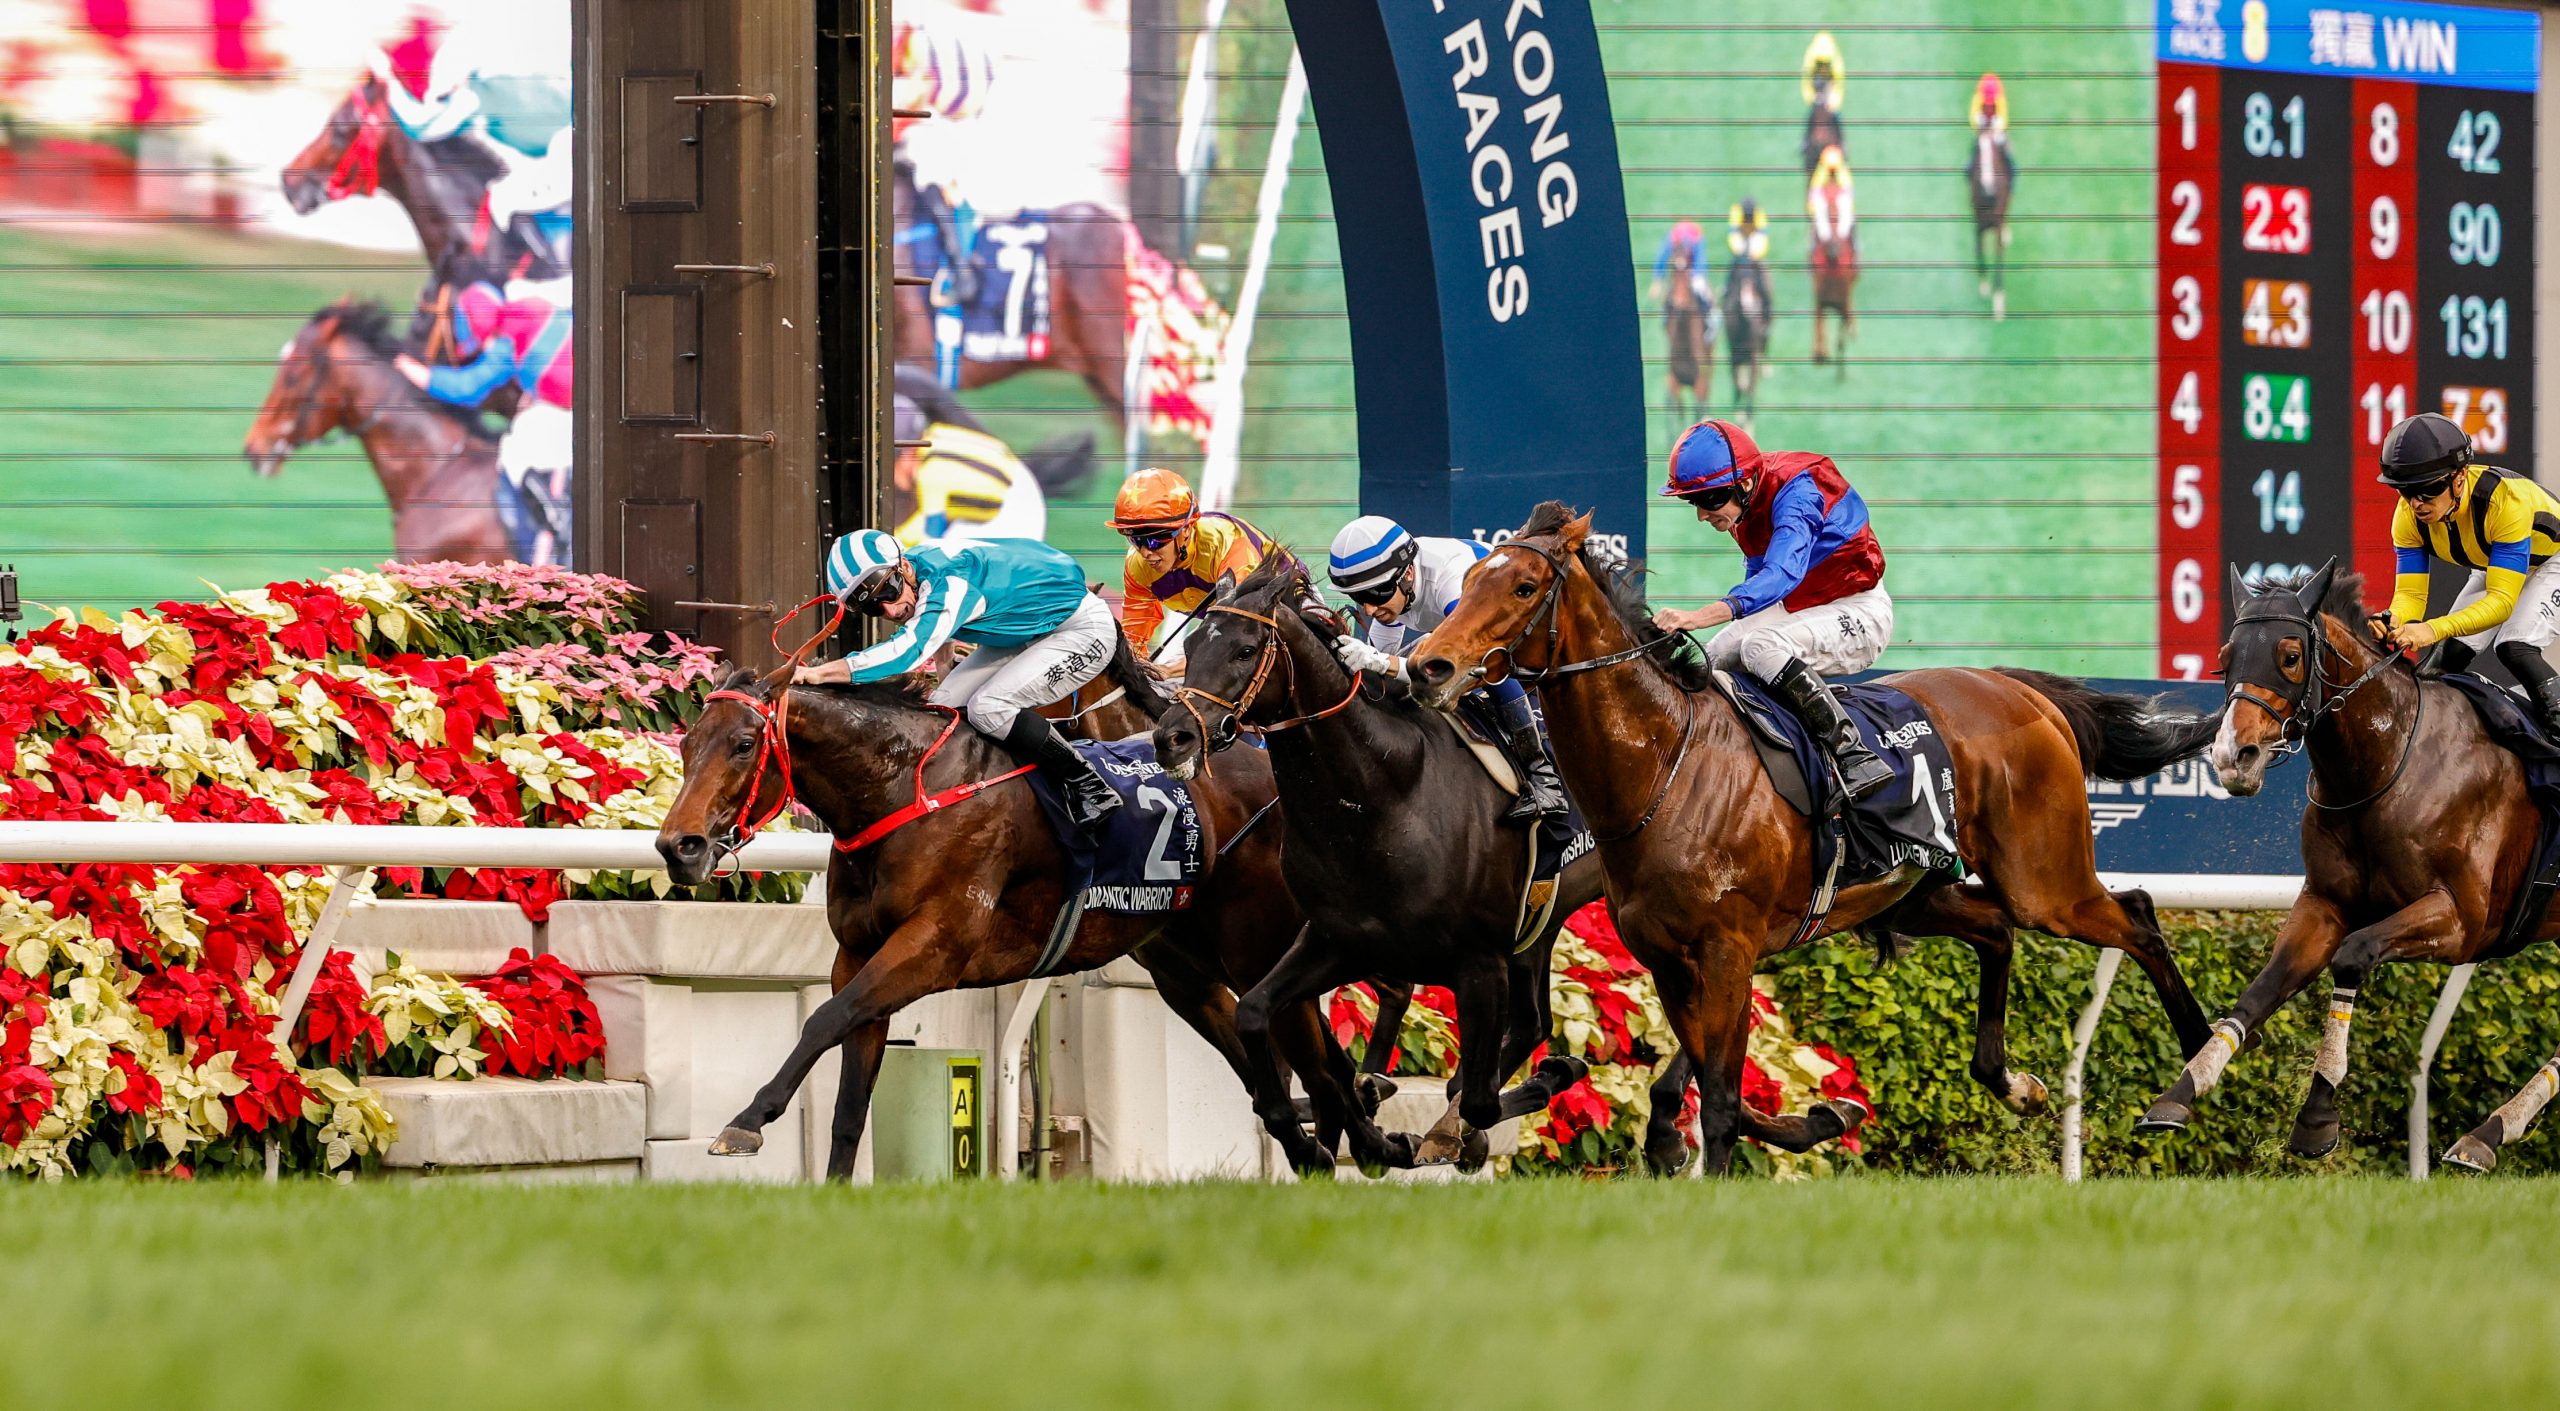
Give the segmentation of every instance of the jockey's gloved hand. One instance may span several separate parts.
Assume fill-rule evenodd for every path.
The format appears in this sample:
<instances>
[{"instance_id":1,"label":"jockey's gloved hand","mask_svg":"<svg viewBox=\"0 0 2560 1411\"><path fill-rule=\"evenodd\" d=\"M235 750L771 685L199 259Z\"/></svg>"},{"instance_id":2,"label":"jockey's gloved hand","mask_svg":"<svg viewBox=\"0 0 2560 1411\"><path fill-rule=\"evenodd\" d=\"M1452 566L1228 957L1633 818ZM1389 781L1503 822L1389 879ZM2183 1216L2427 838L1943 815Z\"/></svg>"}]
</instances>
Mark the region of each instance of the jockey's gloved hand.
<instances>
[{"instance_id":1,"label":"jockey's gloved hand","mask_svg":"<svg viewBox=\"0 0 2560 1411\"><path fill-rule=\"evenodd\" d=\"M1405 664L1403 659L1385 652L1349 633L1336 638L1336 655L1343 665L1355 671L1363 671L1400 680L1404 678Z\"/></svg>"}]
</instances>

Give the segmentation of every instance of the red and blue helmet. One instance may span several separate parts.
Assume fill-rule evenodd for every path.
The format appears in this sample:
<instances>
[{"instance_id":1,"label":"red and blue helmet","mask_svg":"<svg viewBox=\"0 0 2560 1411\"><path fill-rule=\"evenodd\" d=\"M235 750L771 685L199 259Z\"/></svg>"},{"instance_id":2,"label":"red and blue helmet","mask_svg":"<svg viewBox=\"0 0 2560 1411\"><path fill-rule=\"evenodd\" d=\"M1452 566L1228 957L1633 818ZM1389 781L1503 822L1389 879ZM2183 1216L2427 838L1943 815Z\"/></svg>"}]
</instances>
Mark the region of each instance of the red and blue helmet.
<instances>
[{"instance_id":1,"label":"red and blue helmet","mask_svg":"<svg viewBox=\"0 0 2560 1411\"><path fill-rule=\"evenodd\" d=\"M1678 498L1735 485L1739 479L1756 473L1763 453L1744 430L1730 422L1711 419L1699 422L1682 435L1669 457L1667 482L1660 493L1664 496Z\"/></svg>"}]
</instances>

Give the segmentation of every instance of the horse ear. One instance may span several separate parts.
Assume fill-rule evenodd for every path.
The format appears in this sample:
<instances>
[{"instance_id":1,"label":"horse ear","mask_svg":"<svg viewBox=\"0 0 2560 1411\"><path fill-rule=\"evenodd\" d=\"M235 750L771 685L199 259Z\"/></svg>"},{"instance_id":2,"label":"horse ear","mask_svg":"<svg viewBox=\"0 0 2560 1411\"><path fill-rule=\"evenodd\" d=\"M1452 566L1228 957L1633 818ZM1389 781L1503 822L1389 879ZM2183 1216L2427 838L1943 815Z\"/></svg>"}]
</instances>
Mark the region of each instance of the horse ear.
<instances>
[{"instance_id":1,"label":"horse ear","mask_svg":"<svg viewBox=\"0 0 2560 1411\"><path fill-rule=\"evenodd\" d=\"M1560 533L1561 546L1566 553L1577 553L1587 539L1591 529L1593 513L1587 512L1567 522Z\"/></svg>"},{"instance_id":2,"label":"horse ear","mask_svg":"<svg viewBox=\"0 0 2560 1411\"><path fill-rule=\"evenodd\" d=\"M2230 601L2235 607L2252 599L2257 595L2235 562L2227 565L2230 578Z\"/></svg>"},{"instance_id":3,"label":"horse ear","mask_svg":"<svg viewBox=\"0 0 2560 1411\"><path fill-rule=\"evenodd\" d=\"M2326 598L2337 570L2337 559L2333 556L2309 578L2298 592L2298 597L2306 616L2317 614Z\"/></svg>"}]
</instances>

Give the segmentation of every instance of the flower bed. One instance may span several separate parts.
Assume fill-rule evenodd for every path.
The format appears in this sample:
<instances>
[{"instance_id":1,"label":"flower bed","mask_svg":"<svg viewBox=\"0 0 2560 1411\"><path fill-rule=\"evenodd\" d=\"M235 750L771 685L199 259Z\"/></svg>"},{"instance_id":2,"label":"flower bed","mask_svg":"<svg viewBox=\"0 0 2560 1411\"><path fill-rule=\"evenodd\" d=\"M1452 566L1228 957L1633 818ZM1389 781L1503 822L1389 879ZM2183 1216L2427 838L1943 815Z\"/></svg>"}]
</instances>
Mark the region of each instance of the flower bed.
<instances>
[{"instance_id":1,"label":"flower bed","mask_svg":"<svg viewBox=\"0 0 2560 1411\"><path fill-rule=\"evenodd\" d=\"M638 631L639 590L616 580L546 567L397 565L122 615L70 614L0 651L0 819L404 823L488 827L657 827L680 781L674 735L718 665L711 650ZM465 984L396 964L364 983L341 954L326 962L303 1016L300 1061L276 1042L277 1001L330 886L320 869L195 866L0 864L0 1171L60 1174L248 1165L272 1139L296 1169L340 1170L388 1144L390 1121L360 1080L367 1074L554 1076L583 1070L602 1052L601 1027L577 977L546 957L517 956L497 975ZM537 921L561 898L667 895L665 876L520 870L384 869L376 894L513 900ZM692 891L700 897L792 899L800 878L742 876Z\"/></svg>"},{"instance_id":2,"label":"flower bed","mask_svg":"<svg viewBox=\"0 0 2560 1411\"><path fill-rule=\"evenodd\" d=\"M1590 1074L1526 1122L1523 1149L1503 1162L1506 1171L1520 1174L1641 1169L1644 1131L1650 1117L1650 1084L1676 1044L1650 975L1623 945L1604 903L1593 903L1569 917L1557 940L1549 978L1553 1045L1590 1063ZM1844 1096L1868 1103L1854 1063L1826 1046L1797 1040L1768 980L1755 977L1753 1022L1743 1079L1743 1100L1762 1113L1800 1112L1821 1098ZM1454 1069L1458 1048L1453 997L1445 988L1419 987L1388 1068L1391 1073L1444 1077ZM1855 1137L1799 1156L1742 1143L1742 1160L1754 1170L1792 1178L1825 1174L1857 1159L1862 1145ZM1374 1027L1376 1000L1367 984L1337 990L1329 1016L1337 1037L1358 1058L1365 1054ZM1684 1125L1695 1120L1698 1098L1692 1086L1681 1114Z\"/></svg>"}]
</instances>

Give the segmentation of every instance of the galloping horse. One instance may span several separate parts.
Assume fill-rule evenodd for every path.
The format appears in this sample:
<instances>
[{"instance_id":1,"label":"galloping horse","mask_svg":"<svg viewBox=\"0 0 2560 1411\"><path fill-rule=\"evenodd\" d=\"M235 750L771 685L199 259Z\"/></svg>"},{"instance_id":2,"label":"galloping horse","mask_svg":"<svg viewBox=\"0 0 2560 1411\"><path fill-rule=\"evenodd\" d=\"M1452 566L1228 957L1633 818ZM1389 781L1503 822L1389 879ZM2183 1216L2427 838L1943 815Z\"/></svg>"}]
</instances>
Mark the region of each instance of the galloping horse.
<instances>
[{"instance_id":1,"label":"galloping horse","mask_svg":"<svg viewBox=\"0 0 2560 1411\"><path fill-rule=\"evenodd\" d=\"M2014 184L2014 165L1990 118L1977 116L1973 154L1966 173L1972 202L1979 291L1992 301L1995 320L2005 318L2005 260L2010 241L2008 215Z\"/></svg>"},{"instance_id":2,"label":"galloping horse","mask_svg":"<svg viewBox=\"0 0 2560 1411\"><path fill-rule=\"evenodd\" d=\"M1034 979L1068 894L1067 861L1020 768L1003 750L900 682L848 687L792 687L787 668L761 680L740 672L713 693L683 738L684 782L656 842L674 880L696 885L752 833L796 801L812 810L837 839L827 876L828 919L840 949L832 974L836 994L812 1013L786 1062L712 1145L715 1155L751 1155L823 1053L842 1045L842 1078L831 1128L829 1176L850 1177L892 1014L930 994ZM1232 995L1261 977L1302 925L1280 872L1280 830L1265 817L1275 798L1269 765L1254 757L1192 788L1213 857L1189 909L1166 916L1088 912L1048 969L1061 974L1093 969L1126 953L1150 970L1165 1001L1251 1085L1253 1072L1234 1033ZM1293 1067L1350 1083L1350 1066L1312 1002L1283 1014L1278 1037ZM1292 1121L1275 1130L1302 1170L1330 1169L1319 1142ZM1162 706L1123 647L1109 669L1124 687Z\"/></svg>"},{"instance_id":3,"label":"galloping horse","mask_svg":"<svg viewBox=\"0 0 2560 1411\"><path fill-rule=\"evenodd\" d=\"M1708 326L1713 291L1701 295L1704 280L1695 268L1693 248L1676 244L1668 257L1664 327L1668 356L1667 377L1670 407L1675 417L1675 435L1704 414L1713 368L1713 348Z\"/></svg>"},{"instance_id":4,"label":"galloping horse","mask_svg":"<svg viewBox=\"0 0 2560 1411\"><path fill-rule=\"evenodd\" d=\"M1756 406L1756 391L1767 355L1773 311L1770 305L1766 264L1757 256L1738 253L1733 259L1723 294L1728 351L1739 424L1749 429Z\"/></svg>"},{"instance_id":5,"label":"galloping horse","mask_svg":"<svg viewBox=\"0 0 2560 1411\"><path fill-rule=\"evenodd\" d=\"M965 390L991 385L1024 371L1043 368L1068 372L1080 378L1102 409L1118 418L1131 391L1127 379L1128 259L1136 228L1126 216L1089 202L1059 206L1046 214L1050 332L1047 355L1039 359L988 363L965 359L960 366L960 387ZM930 369L935 365L934 314L923 288L904 285L895 291L893 336L896 362ZM908 180L893 181L896 229L909 229L915 197ZM895 272L904 277L918 270L905 240L896 244Z\"/></svg>"},{"instance_id":6,"label":"galloping horse","mask_svg":"<svg viewBox=\"0 0 2560 1411\"><path fill-rule=\"evenodd\" d=\"M2221 663L2230 699L2210 757L2224 788L2237 796L2259 793L2269 766L2298 749L2310 760L2309 803L2301 819L2305 882L2265 965L2176 1082L2147 1111L2136 1130L2181 1130L2228 1063L2270 1015L2326 968L2334 986L2312 1082L2288 1143L2295 1156L2325 1156L2341 1139L2335 1096L2346 1076L2349 1030L2356 999L2372 969L2388 961L2423 960L2450 966L2497 958L2560 935L2560 917L2538 916L2503 939L2529 879L2540 823L2517 758L2489 738L2470 702L2451 686L2421 680L2405 660L2376 641L2361 600L2361 576L2337 573L2334 561L2302 580L2268 582L2253 594L2234 571L2231 598L2238 606ZM2446 1152L2447 1163L2486 1172L2501 1146L2520 1137L2560 1083L2560 1058L2553 1059L2519 1094Z\"/></svg>"},{"instance_id":7,"label":"galloping horse","mask_svg":"<svg viewBox=\"0 0 2560 1411\"><path fill-rule=\"evenodd\" d=\"M2014 930L2020 926L2129 952L2147 973L2189 1054L2206 1041L2205 1023L2140 890L2109 894L2096 875L2083 776L2136 779L2203 747L2215 722L2164 718L2151 703L2036 672L1930 668L1884 678L1921 705L1953 758L1958 848L1983 881L1958 885L1921 877L1913 867L1840 891L1826 915L1809 915L1815 891L1813 831L1772 786L1733 705L1702 681L1680 681L1658 658L1678 640L1652 624L1630 576L1597 566L1583 553L1590 521L1551 501L1473 571L1458 608L1408 657L1420 699L1444 706L1480 682L1514 672L1538 684L1565 782L1595 829L1611 908L1623 938L1654 973L1668 1015L1700 1082L1702 1154L1711 1173L1727 1169L1737 1133L1795 1152L1855 1129L1865 1111L1835 1100L1802 1117L1761 1116L1739 1098L1753 972L1760 961L1808 937L1859 928L1958 938L1975 948L1983 967L1972 1074L2016 1112L2039 1111L2047 1094L2038 1079L2006 1069L2004 1026ZM1659 1103L1646 1146L1658 1169L1678 1163L1678 1136Z\"/></svg>"},{"instance_id":8,"label":"galloping horse","mask_svg":"<svg viewBox=\"0 0 2560 1411\"><path fill-rule=\"evenodd\" d=\"M499 157L474 138L459 135L426 144L412 139L391 115L385 80L369 73L336 108L322 129L281 171L282 192L296 213L308 215L327 202L378 193L394 199L408 213L433 272L410 336L426 361L435 362L433 340L441 335L435 291L468 282L472 277L553 279L570 273L546 240L529 237L520 220L501 230L492 224L487 199L490 186L505 173Z\"/></svg>"},{"instance_id":9,"label":"galloping horse","mask_svg":"<svg viewBox=\"0 0 2560 1411\"><path fill-rule=\"evenodd\" d=\"M1814 219L1810 266L1814 297L1812 356L1817 365L1833 359L1827 340L1827 314L1839 318L1838 360L1840 375L1845 377L1848 344L1855 327L1853 304L1858 264L1853 225L1846 224L1852 206L1844 155L1833 147L1823 153L1823 164L1807 191L1807 206ZM1836 172L1841 183L1836 187L1825 184L1824 175Z\"/></svg>"},{"instance_id":10,"label":"galloping horse","mask_svg":"<svg viewBox=\"0 0 2560 1411\"><path fill-rule=\"evenodd\" d=\"M1812 97L1808 107L1807 120L1800 153L1805 174L1810 177L1826 148L1837 147L1845 152L1845 137L1837 106L1830 99L1834 81L1827 77L1815 77L1810 82Z\"/></svg>"},{"instance_id":11,"label":"galloping horse","mask_svg":"<svg viewBox=\"0 0 2560 1411\"><path fill-rule=\"evenodd\" d=\"M418 391L392 364L399 347L383 308L369 301L346 299L324 308L307 321L286 349L269 392L244 440L243 452L259 477L275 477L293 450L344 429L362 444L389 502L396 556L401 561L503 562L513 557L511 541L496 513L497 445L466 414Z\"/></svg>"},{"instance_id":12,"label":"galloping horse","mask_svg":"<svg viewBox=\"0 0 2560 1411\"><path fill-rule=\"evenodd\" d=\"M1539 1110L1584 1074L1579 1060L1551 1057L1520 1087L1503 1094L1501 1085L1549 1035L1548 960L1563 919L1600 894L1597 861L1587 855L1565 867L1545 913L1524 918L1533 834L1501 822L1508 798L1452 727L1391 682L1368 683L1337 662L1329 646L1341 624L1310 620L1297 605L1308 591L1304 567L1292 556L1274 553L1239 584L1223 581L1188 643L1186 685L1155 731L1158 758L1178 777L1188 777L1247 727L1262 730L1282 802L1285 875L1307 915L1308 930L1239 1006L1238 1025L1249 1052L1268 1064L1270 1016L1373 973L1454 988L1461 1041L1456 1081L1457 1115L1475 1132ZM1318 1114L1347 1128L1363 1163L1410 1167L1417 1154L1400 1133L1390 1137L1347 1107L1348 1093L1310 1081ZM1266 1126L1295 1116L1266 1107ZM1262 1091L1277 1090L1268 1071Z\"/></svg>"}]
</instances>

